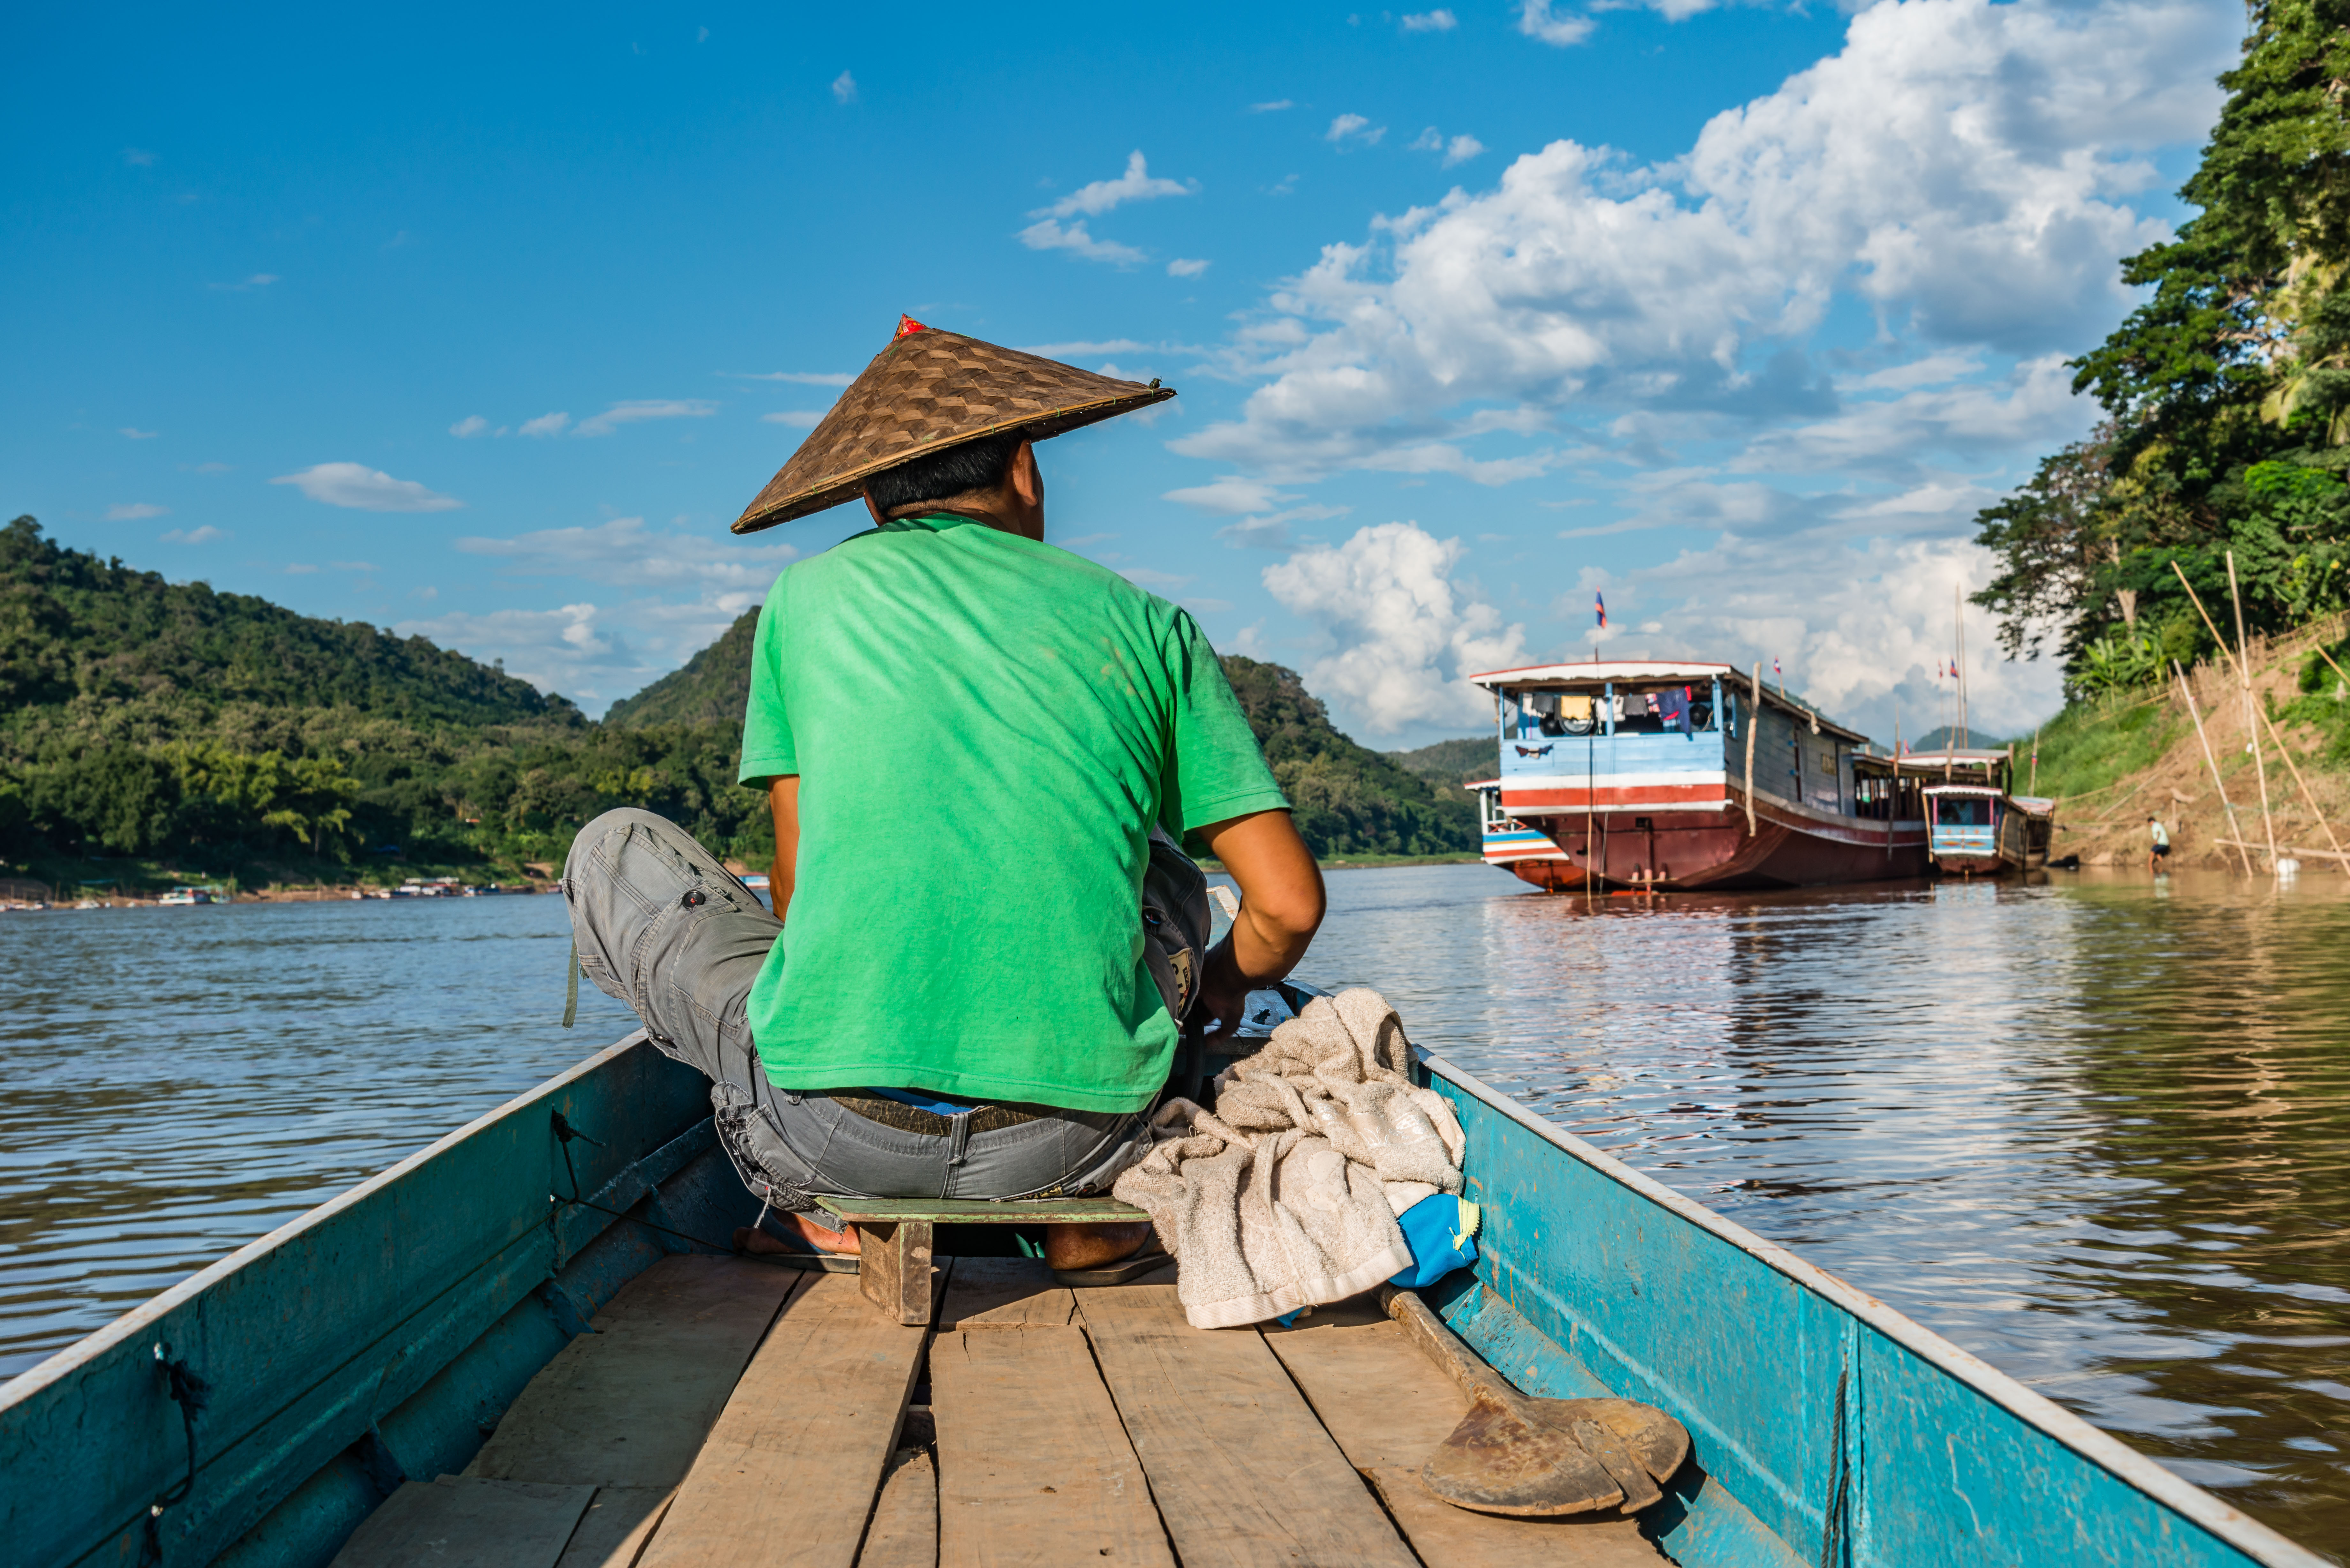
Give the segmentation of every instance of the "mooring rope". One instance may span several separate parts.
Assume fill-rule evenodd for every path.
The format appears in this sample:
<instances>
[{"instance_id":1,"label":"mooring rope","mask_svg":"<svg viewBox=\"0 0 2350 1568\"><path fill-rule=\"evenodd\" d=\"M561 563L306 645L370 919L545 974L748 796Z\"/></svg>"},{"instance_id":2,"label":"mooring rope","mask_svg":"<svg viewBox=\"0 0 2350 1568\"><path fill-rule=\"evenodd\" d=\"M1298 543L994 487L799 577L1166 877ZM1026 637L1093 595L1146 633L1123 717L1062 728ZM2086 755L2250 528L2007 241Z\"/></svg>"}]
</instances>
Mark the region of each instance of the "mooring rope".
<instances>
[{"instance_id":1,"label":"mooring rope","mask_svg":"<svg viewBox=\"0 0 2350 1568\"><path fill-rule=\"evenodd\" d=\"M182 1480L150 1504L144 1525L141 1564L160 1564L164 1561L160 1522L166 1510L178 1505L192 1493L197 1469L196 1417L207 1404L212 1391L209 1383L193 1370L185 1357L172 1357L168 1344L160 1341L153 1345L153 1356L165 1374L168 1396L180 1406L186 1448L187 1469Z\"/></svg>"}]
</instances>

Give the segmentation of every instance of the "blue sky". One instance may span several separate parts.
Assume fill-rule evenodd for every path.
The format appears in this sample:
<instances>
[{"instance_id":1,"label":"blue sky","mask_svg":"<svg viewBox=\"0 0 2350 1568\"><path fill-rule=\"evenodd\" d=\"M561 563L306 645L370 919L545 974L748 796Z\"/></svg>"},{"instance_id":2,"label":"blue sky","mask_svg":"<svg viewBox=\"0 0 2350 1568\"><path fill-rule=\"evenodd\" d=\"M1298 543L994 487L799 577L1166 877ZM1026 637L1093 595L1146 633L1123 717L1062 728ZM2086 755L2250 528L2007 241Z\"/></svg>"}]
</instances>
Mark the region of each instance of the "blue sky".
<instances>
[{"instance_id":1,"label":"blue sky","mask_svg":"<svg viewBox=\"0 0 2350 1568\"><path fill-rule=\"evenodd\" d=\"M26 13L5 68L0 306L10 373L0 385L0 514L32 514L64 542L302 609L422 632L601 710L706 644L791 559L853 529L845 511L738 541L724 529L906 310L929 323L1179 387L1175 403L1044 446L1053 536L1192 607L1218 646L1295 665L1367 742L1397 746L1478 727L1467 670L1593 651L1764 660L1875 732L1936 712L1954 586L1983 580L1971 514L2092 422L2061 369L2126 311L2114 261L2166 232L2242 23L2234 5L1905 3L1857 12L1669 1L1596 7L1521 1L1403 13L1323 7L1055 8L576 8L504 17L473 10ZM1977 723L2022 727L2056 705L2052 670L2002 666L1979 618L1967 631Z\"/></svg>"}]
</instances>

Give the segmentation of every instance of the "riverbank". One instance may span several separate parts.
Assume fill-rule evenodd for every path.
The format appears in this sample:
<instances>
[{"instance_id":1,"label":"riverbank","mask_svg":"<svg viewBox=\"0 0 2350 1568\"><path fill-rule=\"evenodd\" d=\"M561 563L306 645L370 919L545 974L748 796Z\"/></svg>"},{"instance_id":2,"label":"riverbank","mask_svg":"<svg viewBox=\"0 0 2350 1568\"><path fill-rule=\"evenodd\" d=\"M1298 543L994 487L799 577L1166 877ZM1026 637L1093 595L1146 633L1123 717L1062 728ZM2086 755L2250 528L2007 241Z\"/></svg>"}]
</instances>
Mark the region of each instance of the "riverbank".
<instances>
[{"instance_id":1,"label":"riverbank","mask_svg":"<svg viewBox=\"0 0 2350 1568\"><path fill-rule=\"evenodd\" d=\"M2017 738L2015 788L2058 800L2055 856L2077 854L2085 866L2143 864L2147 852L2149 815L2162 820L2171 838L2173 865L2243 873L2249 862L2264 865L2271 833L2280 855L2300 858L2304 872L2350 871L2350 860L2333 857L2350 846L2350 686L2326 660L2343 661L2346 618L2336 616L2275 639L2252 639L2248 654L2254 711L2248 715L2241 684L2232 663L2199 664L2189 671L2186 691L2174 672L2165 685L2076 701L2038 732L2035 788L2033 735ZM2251 750L2253 729L2260 731L2260 757Z\"/></svg>"}]
</instances>

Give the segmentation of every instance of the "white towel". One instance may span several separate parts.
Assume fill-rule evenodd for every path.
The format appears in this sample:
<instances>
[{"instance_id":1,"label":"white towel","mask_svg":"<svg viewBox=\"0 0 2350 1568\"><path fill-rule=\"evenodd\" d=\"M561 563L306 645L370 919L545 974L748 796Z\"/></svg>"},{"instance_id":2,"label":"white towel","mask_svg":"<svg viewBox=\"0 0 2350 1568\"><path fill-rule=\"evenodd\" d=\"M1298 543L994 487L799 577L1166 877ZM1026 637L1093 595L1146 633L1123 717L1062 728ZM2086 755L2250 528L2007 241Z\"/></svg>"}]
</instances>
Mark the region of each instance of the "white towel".
<instances>
[{"instance_id":1,"label":"white towel","mask_svg":"<svg viewBox=\"0 0 2350 1568\"><path fill-rule=\"evenodd\" d=\"M1396 1013L1376 992L1360 988L1311 1002L1299 1016L1280 1025L1263 1049L1220 1075L1213 1114L1183 1098L1170 1101L1152 1117L1156 1142L1149 1154L1118 1179L1114 1195L1149 1212L1162 1244L1180 1261L1178 1292L1191 1324L1202 1328L1239 1326L1362 1293L1410 1265L1412 1259L1394 1215L1433 1190L1461 1194L1464 1136L1448 1104L1409 1080L1409 1048Z\"/></svg>"}]
</instances>

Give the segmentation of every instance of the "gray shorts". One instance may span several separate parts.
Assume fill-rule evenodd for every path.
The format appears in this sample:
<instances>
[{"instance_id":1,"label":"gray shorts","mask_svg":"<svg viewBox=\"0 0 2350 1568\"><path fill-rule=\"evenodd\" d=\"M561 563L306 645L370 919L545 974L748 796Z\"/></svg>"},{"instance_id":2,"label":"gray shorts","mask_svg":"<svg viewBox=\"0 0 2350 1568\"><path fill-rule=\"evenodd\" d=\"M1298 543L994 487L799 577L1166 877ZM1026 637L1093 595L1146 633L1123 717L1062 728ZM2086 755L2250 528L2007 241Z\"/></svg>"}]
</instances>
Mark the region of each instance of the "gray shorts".
<instances>
[{"instance_id":1,"label":"gray shorts","mask_svg":"<svg viewBox=\"0 0 2350 1568\"><path fill-rule=\"evenodd\" d=\"M1104 1114L1032 1105L971 1105L951 1116L848 1089L797 1093L771 1085L757 1056L747 1021L747 997L783 923L682 828L648 811L622 807L588 823L574 841L563 879L583 975L637 1012L657 1048L708 1075L720 1137L750 1190L783 1209L812 1210L811 1193L868 1197L1007 1199L1100 1192L1146 1149L1142 1113Z\"/></svg>"}]
</instances>

